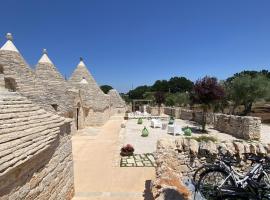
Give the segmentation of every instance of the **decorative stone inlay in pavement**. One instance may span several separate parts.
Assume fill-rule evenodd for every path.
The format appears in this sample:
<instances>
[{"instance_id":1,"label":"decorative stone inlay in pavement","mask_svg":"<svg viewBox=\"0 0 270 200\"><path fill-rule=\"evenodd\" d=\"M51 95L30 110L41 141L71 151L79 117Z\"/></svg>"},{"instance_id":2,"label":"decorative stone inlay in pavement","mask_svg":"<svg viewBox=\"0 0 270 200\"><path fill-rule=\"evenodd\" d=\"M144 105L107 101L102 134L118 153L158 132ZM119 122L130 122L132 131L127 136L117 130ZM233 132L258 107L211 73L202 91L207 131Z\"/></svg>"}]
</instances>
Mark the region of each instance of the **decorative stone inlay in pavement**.
<instances>
[{"instance_id":1,"label":"decorative stone inlay in pavement","mask_svg":"<svg viewBox=\"0 0 270 200\"><path fill-rule=\"evenodd\" d=\"M128 156L122 157L120 163L120 167L155 167L156 165L155 160L153 154L149 153L145 154L135 154L132 156Z\"/></svg>"}]
</instances>

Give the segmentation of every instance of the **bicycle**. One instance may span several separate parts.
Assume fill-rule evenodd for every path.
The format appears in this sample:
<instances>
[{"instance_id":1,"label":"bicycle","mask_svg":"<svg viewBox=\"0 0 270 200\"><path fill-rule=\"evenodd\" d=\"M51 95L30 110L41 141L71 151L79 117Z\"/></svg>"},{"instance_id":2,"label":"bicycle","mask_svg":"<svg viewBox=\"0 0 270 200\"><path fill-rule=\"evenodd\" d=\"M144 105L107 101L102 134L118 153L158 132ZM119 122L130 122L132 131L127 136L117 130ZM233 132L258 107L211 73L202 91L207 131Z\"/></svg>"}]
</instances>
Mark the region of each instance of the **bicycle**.
<instances>
[{"instance_id":1,"label":"bicycle","mask_svg":"<svg viewBox=\"0 0 270 200\"><path fill-rule=\"evenodd\" d=\"M270 185L270 179L267 171L270 161L270 157L260 157L253 154L246 154L247 159L252 161L252 167L246 175L243 175L235 171L231 166L234 160L222 160L217 166L217 163L210 165L200 174L200 178L198 183L196 187L206 199L270 199L269 191Z\"/></svg>"}]
</instances>

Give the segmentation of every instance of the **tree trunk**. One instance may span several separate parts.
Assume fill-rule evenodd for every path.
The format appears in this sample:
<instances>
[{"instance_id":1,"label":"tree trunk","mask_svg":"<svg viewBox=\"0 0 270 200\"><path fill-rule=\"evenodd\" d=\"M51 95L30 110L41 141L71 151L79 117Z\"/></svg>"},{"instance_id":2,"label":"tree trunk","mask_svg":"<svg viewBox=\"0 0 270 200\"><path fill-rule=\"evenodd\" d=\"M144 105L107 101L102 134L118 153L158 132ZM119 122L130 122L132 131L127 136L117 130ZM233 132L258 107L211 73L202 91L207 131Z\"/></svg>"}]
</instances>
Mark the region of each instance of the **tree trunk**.
<instances>
[{"instance_id":1,"label":"tree trunk","mask_svg":"<svg viewBox=\"0 0 270 200\"><path fill-rule=\"evenodd\" d=\"M243 114L246 115L251 112L252 106L253 103L251 102L249 102L244 105L245 109Z\"/></svg>"},{"instance_id":2,"label":"tree trunk","mask_svg":"<svg viewBox=\"0 0 270 200\"><path fill-rule=\"evenodd\" d=\"M235 110L237 107L236 103L235 105L234 103L231 114L234 115L235 115Z\"/></svg>"},{"instance_id":3,"label":"tree trunk","mask_svg":"<svg viewBox=\"0 0 270 200\"><path fill-rule=\"evenodd\" d=\"M202 131L205 132L206 132L206 118L207 108L205 105L203 108L203 113L202 126Z\"/></svg>"}]
</instances>

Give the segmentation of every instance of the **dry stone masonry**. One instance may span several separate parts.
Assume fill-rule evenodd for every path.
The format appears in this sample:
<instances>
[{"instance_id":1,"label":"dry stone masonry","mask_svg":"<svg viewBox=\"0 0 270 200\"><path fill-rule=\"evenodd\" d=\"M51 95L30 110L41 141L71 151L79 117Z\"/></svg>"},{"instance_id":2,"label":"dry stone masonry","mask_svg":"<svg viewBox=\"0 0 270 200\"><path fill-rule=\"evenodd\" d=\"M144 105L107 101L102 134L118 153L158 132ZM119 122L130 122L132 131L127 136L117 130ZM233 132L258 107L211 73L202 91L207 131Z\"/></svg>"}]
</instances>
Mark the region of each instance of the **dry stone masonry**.
<instances>
[{"instance_id":1,"label":"dry stone masonry","mask_svg":"<svg viewBox=\"0 0 270 200\"><path fill-rule=\"evenodd\" d=\"M229 134L235 137L240 139L251 140L259 140L261 131L261 119L257 117L228 115L217 113L206 113L206 120L207 124L211 125L215 129L222 132ZM184 120L194 121L200 124L203 119L203 112L179 108L163 107L159 109L161 109L162 113ZM153 107L148 107L148 111L152 114L157 114L157 109L159 108Z\"/></svg>"},{"instance_id":2,"label":"dry stone masonry","mask_svg":"<svg viewBox=\"0 0 270 200\"><path fill-rule=\"evenodd\" d=\"M13 43L11 34L7 34L7 42L0 48L0 200L19 200L23 199L32 200L36 199L45 200L67 200L72 199L74 193L73 166L71 135L75 133L77 129L83 128L89 125L101 125L105 123L111 115L116 112L125 112L125 105L120 96L116 90L112 91L109 96L103 93L86 67L82 60L80 62L69 81L66 81L58 71L49 57L45 49L34 70L29 66Z\"/></svg>"},{"instance_id":3,"label":"dry stone masonry","mask_svg":"<svg viewBox=\"0 0 270 200\"><path fill-rule=\"evenodd\" d=\"M119 113L124 113L126 110L126 105L124 101L121 97L117 91L118 90L112 89L108 92L109 97L110 95L110 100L111 112L112 114Z\"/></svg>"},{"instance_id":4,"label":"dry stone masonry","mask_svg":"<svg viewBox=\"0 0 270 200\"><path fill-rule=\"evenodd\" d=\"M219 153L228 154L236 157L239 161L238 171L246 171L246 167L249 166L241 153L270 154L270 144L264 144L257 142L250 143L242 141L238 141L222 143L215 143L211 141L206 141L198 142L193 139L181 137L181 138L175 140L169 139L160 139L157 144L157 149L155 153L156 165L156 178L153 182L153 192L155 199L162 200L192 199L192 193L185 184L184 181L191 179L196 169L206 162L213 162Z\"/></svg>"},{"instance_id":5,"label":"dry stone masonry","mask_svg":"<svg viewBox=\"0 0 270 200\"><path fill-rule=\"evenodd\" d=\"M71 140L70 120L47 112L24 97L15 92L10 92L2 87L0 89L0 199L6 200L7 199L13 200L26 199L71 199L74 191L73 178L73 166Z\"/></svg>"}]
</instances>

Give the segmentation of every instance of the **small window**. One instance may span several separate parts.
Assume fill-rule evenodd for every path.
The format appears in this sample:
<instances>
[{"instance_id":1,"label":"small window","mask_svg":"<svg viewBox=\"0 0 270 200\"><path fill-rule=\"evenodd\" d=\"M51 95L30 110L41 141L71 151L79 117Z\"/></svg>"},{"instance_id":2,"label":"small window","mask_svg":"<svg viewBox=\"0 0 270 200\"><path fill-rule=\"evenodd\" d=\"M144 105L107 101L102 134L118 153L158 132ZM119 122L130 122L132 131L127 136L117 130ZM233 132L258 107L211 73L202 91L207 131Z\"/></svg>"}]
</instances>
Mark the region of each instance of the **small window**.
<instances>
[{"instance_id":1,"label":"small window","mask_svg":"<svg viewBox=\"0 0 270 200\"><path fill-rule=\"evenodd\" d=\"M58 105L56 104L51 104L51 105L54 109L56 112L58 108Z\"/></svg>"},{"instance_id":2,"label":"small window","mask_svg":"<svg viewBox=\"0 0 270 200\"><path fill-rule=\"evenodd\" d=\"M2 65L0 65L0 74L4 74L4 69Z\"/></svg>"},{"instance_id":3,"label":"small window","mask_svg":"<svg viewBox=\"0 0 270 200\"><path fill-rule=\"evenodd\" d=\"M17 84L15 80L16 79L10 78L4 78L5 84L5 88L6 88L11 92L15 92L16 90Z\"/></svg>"}]
</instances>

